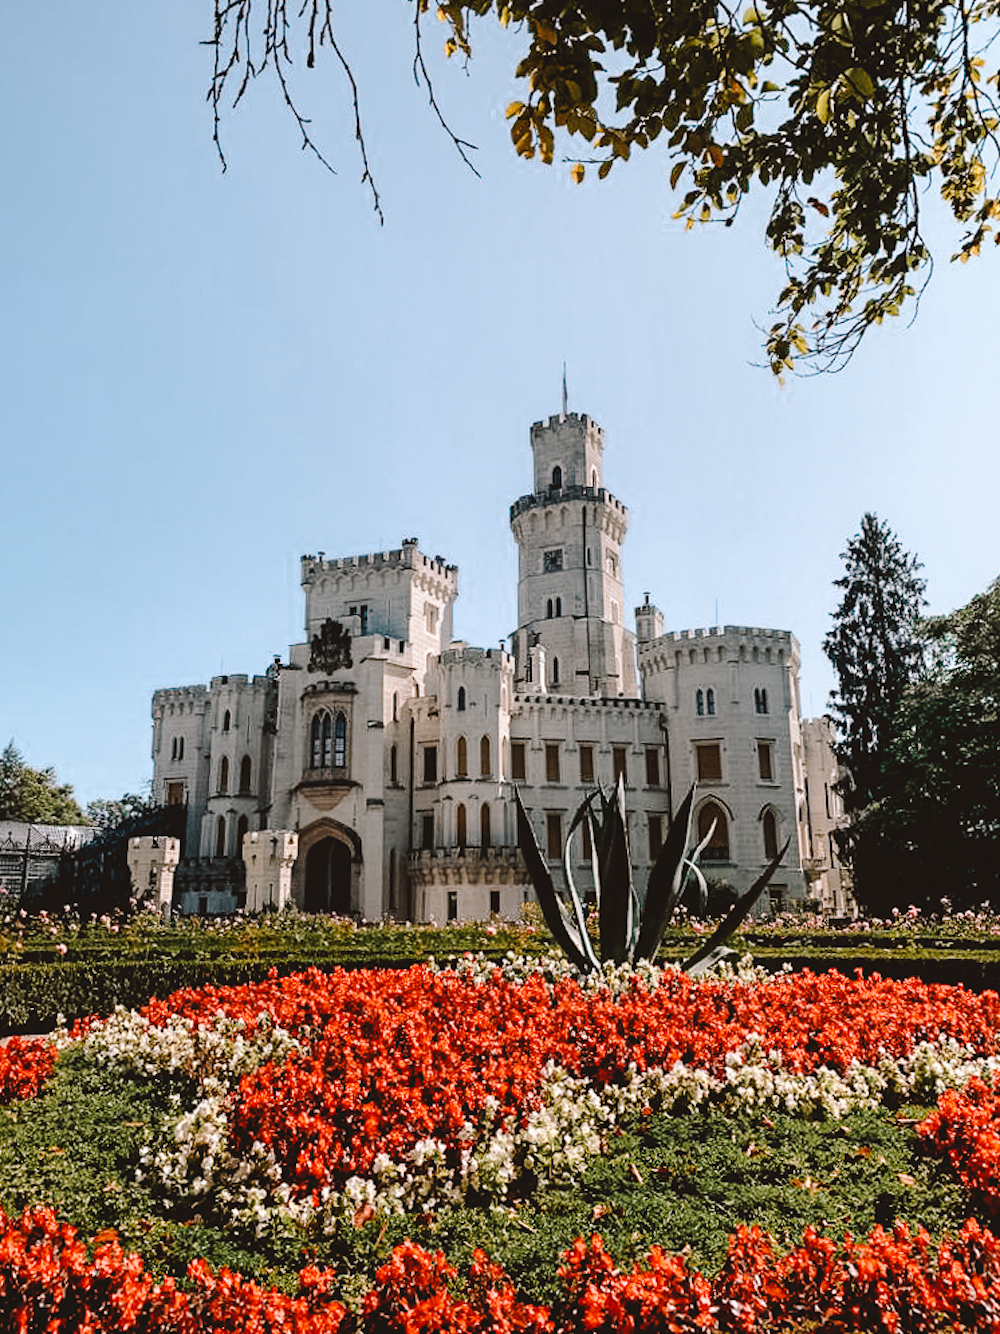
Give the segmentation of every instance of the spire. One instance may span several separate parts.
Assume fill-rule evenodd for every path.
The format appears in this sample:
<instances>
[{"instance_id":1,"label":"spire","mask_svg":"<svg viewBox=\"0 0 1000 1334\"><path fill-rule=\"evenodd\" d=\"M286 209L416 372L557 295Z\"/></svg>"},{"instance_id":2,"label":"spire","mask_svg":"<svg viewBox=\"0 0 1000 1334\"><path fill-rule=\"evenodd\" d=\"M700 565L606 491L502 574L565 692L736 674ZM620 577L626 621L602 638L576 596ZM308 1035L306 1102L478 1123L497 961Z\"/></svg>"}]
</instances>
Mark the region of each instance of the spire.
<instances>
[{"instance_id":1,"label":"spire","mask_svg":"<svg viewBox=\"0 0 1000 1334\"><path fill-rule=\"evenodd\" d=\"M564 359L563 369L562 388L562 414L565 418L568 414L568 393L567 384L566 363Z\"/></svg>"}]
</instances>

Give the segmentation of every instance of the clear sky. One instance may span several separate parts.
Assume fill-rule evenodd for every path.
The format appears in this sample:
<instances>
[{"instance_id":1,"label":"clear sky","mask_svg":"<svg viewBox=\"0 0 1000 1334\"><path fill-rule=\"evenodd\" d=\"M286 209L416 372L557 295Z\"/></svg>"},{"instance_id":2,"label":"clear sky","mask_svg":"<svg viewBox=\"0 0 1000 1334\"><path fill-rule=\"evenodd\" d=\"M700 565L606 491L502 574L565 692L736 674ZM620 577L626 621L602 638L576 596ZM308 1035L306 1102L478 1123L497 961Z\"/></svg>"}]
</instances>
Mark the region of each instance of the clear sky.
<instances>
[{"instance_id":1,"label":"clear sky","mask_svg":"<svg viewBox=\"0 0 1000 1334\"><path fill-rule=\"evenodd\" d=\"M82 802L142 788L151 775L149 703L154 688L204 682L221 671L259 673L303 633L297 560L305 552L347 555L395 547L407 535L461 567L455 634L491 646L516 626L516 562L507 507L531 487L530 423L559 410L565 359L571 409L589 413L606 428L605 483L632 512L623 569L633 605L648 591L673 629L728 623L792 629L802 644L803 709L822 713L832 681L822 651L845 543L873 509L923 561L933 611L963 604L1000 572L996 427L997 258L949 266L950 237L931 222L939 263L916 323L876 331L844 374L775 384L758 363L781 273L761 245L761 208L748 209L734 227L685 231L674 221L664 156L650 151L601 183L516 159L506 134L516 36L483 32L472 69L434 58L439 101L461 134L478 145L479 180L463 166L411 79L411 5L401 0L341 0L342 40L354 66L387 224L380 228L361 184L344 85L331 66L304 77L299 92L337 176L299 151L295 126L263 85L223 127L230 169L221 173L205 94L210 74L209 1L106 0L100 5L7 0L0 9L5 71L0 84L0 465L3 652L0 656L0 746L13 737L32 766L53 766ZM427 42L436 58L444 32L431 20Z\"/></svg>"}]
</instances>

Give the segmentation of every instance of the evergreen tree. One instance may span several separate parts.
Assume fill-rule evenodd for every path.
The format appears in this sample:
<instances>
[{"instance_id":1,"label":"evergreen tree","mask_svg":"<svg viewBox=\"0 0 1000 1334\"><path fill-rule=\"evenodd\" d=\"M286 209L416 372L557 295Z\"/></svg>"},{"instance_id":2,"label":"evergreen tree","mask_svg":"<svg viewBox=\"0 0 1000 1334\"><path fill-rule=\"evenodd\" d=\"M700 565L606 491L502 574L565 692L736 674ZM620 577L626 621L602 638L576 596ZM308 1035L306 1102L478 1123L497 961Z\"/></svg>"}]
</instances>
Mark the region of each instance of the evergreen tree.
<instances>
[{"instance_id":1,"label":"evergreen tree","mask_svg":"<svg viewBox=\"0 0 1000 1334\"><path fill-rule=\"evenodd\" d=\"M838 731L837 755L851 776L844 792L846 808L853 813L866 807L879 793L886 740L895 710L907 686L919 676L923 667L923 646L917 629L924 598L925 582L917 572L923 567L916 558L904 552L898 538L873 513L864 514L860 530L842 554L847 572L834 585L843 590L843 597L833 616L834 625L824 642L824 649L837 675L837 688L830 696L831 715Z\"/></svg>"},{"instance_id":2,"label":"evergreen tree","mask_svg":"<svg viewBox=\"0 0 1000 1334\"><path fill-rule=\"evenodd\" d=\"M0 756L0 819L48 825L86 824L87 820L74 798L72 785L60 785L53 769L36 770L27 765L12 739Z\"/></svg>"}]
</instances>

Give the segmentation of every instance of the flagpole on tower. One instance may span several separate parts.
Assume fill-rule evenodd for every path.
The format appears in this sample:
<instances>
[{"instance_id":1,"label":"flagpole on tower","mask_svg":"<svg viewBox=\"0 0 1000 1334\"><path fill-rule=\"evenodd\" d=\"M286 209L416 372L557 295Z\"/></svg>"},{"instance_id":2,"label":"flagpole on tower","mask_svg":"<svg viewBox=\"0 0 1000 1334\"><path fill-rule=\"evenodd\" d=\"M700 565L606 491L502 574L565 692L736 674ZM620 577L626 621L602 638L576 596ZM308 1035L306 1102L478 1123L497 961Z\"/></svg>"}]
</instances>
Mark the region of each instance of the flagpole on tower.
<instances>
[{"instance_id":1,"label":"flagpole on tower","mask_svg":"<svg viewBox=\"0 0 1000 1334\"><path fill-rule=\"evenodd\" d=\"M565 418L568 414L568 393L567 384L566 363L564 359L563 369L562 390L562 413Z\"/></svg>"}]
</instances>

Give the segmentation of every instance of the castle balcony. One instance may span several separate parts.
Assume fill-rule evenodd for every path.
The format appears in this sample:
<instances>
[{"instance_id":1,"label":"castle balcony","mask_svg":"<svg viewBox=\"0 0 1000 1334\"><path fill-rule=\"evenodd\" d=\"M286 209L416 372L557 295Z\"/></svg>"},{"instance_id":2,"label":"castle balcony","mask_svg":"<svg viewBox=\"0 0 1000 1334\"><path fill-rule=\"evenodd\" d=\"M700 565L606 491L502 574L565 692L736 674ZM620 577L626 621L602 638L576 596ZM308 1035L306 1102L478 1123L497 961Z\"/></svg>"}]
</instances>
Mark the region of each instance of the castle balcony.
<instances>
[{"instance_id":1,"label":"castle balcony","mask_svg":"<svg viewBox=\"0 0 1000 1334\"><path fill-rule=\"evenodd\" d=\"M408 866L411 885L417 887L440 885L519 885L529 883L528 871L518 849L513 847L468 848L439 847L409 853Z\"/></svg>"}]
</instances>

